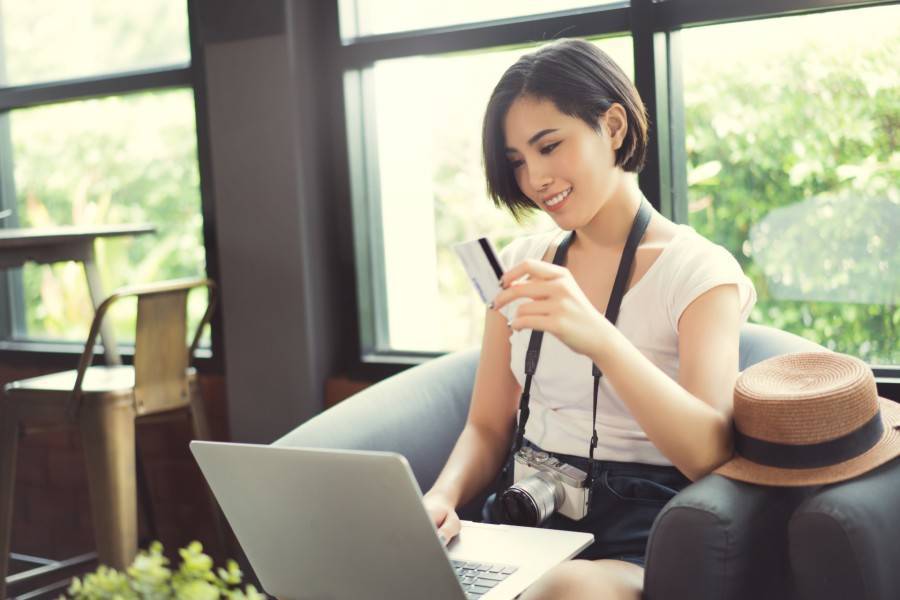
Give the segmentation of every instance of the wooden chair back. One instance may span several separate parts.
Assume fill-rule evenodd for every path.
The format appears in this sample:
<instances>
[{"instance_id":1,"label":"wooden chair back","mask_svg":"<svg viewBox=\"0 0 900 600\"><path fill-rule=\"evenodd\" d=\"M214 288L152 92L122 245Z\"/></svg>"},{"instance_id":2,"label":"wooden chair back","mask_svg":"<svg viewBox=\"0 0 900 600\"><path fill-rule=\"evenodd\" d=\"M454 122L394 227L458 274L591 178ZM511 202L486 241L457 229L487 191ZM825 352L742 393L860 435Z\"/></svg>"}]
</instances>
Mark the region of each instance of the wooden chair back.
<instances>
[{"instance_id":1,"label":"wooden chair back","mask_svg":"<svg viewBox=\"0 0 900 600\"><path fill-rule=\"evenodd\" d=\"M189 363L186 336L186 317L188 288L180 288L162 293L138 294L137 318L134 359L135 383L135 407L138 414L146 411L155 412L183 406L188 400L188 389L187 368Z\"/></svg>"},{"instance_id":2,"label":"wooden chair back","mask_svg":"<svg viewBox=\"0 0 900 600\"><path fill-rule=\"evenodd\" d=\"M111 294L97 309L79 366L69 414L75 414L79 407L84 376L92 361L95 346L102 321L112 305L123 298L137 297L137 308L134 360L135 384L135 409L137 414L161 412L186 405L189 400L188 368L201 338L205 326L209 321L216 302L216 287L212 280L201 278L192 278L122 288ZM208 295L207 308L193 334L191 345L187 346L187 299L189 291L199 287L206 287Z\"/></svg>"}]
</instances>

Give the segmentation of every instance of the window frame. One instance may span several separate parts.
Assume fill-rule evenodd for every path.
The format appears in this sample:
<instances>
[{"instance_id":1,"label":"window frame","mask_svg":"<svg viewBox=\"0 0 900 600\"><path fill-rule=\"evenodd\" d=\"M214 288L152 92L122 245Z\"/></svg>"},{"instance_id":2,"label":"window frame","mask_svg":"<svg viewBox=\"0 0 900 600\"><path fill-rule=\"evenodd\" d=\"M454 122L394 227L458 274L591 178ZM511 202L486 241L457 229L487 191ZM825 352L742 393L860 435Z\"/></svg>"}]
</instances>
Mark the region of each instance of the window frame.
<instances>
[{"instance_id":1,"label":"window frame","mask_svg":"<svg viewBox=\"0 0 900 600\"><path fill-rule=\"evenodd\" d=\"M719 2L715 0L635 0L531 16L350 38L339 41L335 63L341 77L365 81L364 73L379 60L483 49L546 39L548 30L570 37L603 37L626 34L632 37L636 86L647 107L651 122L658 125L638 182L656 209L677 222L687 222L687 188L684 106L682 88L680 31L683 27L719 24L896 4L896 0L761 0L751 3ZM387 329L386 308L379 314L378 310L385 305L383 246L372 246L380 237L380 222L370 218L380 215L376 146L365 120L374 110L374 97L364 84L354 87L353 98L336 98L336 106L345 106L347 136L335 144L346 143L346 172L351 185L352 223L344 223L354 234L341 240L343 252L356 257L355 304L358 326L351 342L359 358L351 371L365 378L382 378L441 354L378 349ZM900 397L900 364L874 367L879 386L891 390L892 397Z\"/></svg>"},{"instance_id":2,"label":"window frame","mask_svg":"<svg viewBox=\"0 0 900 600\"><path fill-rule=\"evenodd\" d=\"M0 128L9 128L9 112L14 110L94 98L117 96L167 89L190 89L193 93L200 190L203 242L206 259L206 277L218 280L218 258L216 247L214 204L212 200L210 143L207 129L206 92L202 69L203 59L202 46L199 41L197 0L184 0L188 23L190 61L150 68L122 71L22 85L0 86ZM37 364L71 366L71 361L83 352L83 343L22 340L13 339L14 331L23 327L24 308L21 304L21 277L6 269L0 275L0 362L21 366ZM202 372L223 373L222 311L215 311L211 323L211 347L198 349L195 364ZM15 217L15 191L12 187L13 158L11 148L0 147L0 209L13 208ZM133 345L119 344L122 361L130 364L133 359ZM0 145L5 145L10 136L0 129ZM105 358L99 351L94 360L102 364Z\"/></svg>"}]
</instances>

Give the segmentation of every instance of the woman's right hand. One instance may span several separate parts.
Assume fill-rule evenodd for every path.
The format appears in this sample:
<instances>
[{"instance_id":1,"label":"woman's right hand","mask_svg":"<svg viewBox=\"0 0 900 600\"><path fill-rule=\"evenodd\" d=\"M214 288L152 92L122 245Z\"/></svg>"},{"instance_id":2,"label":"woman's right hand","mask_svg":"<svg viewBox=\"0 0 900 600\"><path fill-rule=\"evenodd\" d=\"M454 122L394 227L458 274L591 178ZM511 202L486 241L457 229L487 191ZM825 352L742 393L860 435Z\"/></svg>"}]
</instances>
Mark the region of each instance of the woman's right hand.
<instances>
[{"instance_id":1,"label":"woman's right hand","mask_svg":"<svg viewBox=\"0 0 900 600\"><path fill-rule=\"evenodd\" d=\"M440 495L425 494L423 501L427 512L438 530L438 535L442 542L445 546L458 534L461 528L461 523L453 505Z\"/></svg>"}]
</instances>

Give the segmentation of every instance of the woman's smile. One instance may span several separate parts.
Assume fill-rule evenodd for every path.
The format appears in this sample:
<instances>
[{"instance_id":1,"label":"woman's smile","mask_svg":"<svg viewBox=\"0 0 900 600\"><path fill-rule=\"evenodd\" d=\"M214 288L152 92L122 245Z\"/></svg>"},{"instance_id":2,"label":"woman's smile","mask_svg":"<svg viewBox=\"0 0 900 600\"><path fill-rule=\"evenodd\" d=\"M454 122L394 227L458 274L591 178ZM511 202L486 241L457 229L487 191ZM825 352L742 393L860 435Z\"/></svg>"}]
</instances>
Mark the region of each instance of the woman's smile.
<instances>
[{"instance_id":1,"label":"woman's smile","mask_svg":"<svg viewBox=\"0 0 900 600\"><path fill-rule=\"evenodd\" d=\"M572 191L572 187L569 187L556 194L549 196L545 196L542 201L545 208L550 212L555 212L561 210L567 203L567 201Z\"/></svg>"}]
</instances>

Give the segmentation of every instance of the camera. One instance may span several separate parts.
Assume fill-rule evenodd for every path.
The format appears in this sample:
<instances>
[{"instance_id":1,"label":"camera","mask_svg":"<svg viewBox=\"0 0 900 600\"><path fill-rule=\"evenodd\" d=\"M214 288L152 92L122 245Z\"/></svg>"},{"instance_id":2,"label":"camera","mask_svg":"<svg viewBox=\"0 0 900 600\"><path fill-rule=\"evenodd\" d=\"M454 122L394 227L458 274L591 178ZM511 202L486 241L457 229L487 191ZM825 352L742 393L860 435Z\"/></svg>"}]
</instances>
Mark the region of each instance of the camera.
<instances>
[{"instance_id":1,"label":"camera","mask_svg":"<svg viewBox=\"0 0 900 600\"><path fill-rule=\"evenodd\" d=\"M524 447L514 454L514 484L498 495L495 508L499 517L503 522L515 525L540 526L556 511L572 520L580 520L588 514L589 491L585 482L587 475L584 471L560 461L546 452Z\"/></svg>"}]
</instances>

